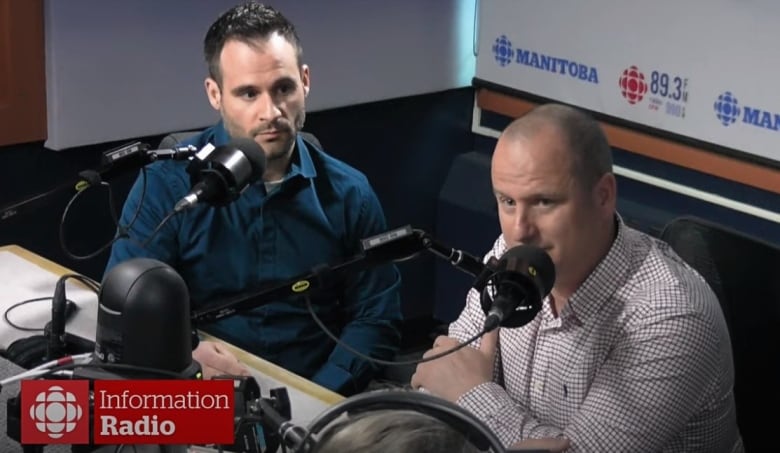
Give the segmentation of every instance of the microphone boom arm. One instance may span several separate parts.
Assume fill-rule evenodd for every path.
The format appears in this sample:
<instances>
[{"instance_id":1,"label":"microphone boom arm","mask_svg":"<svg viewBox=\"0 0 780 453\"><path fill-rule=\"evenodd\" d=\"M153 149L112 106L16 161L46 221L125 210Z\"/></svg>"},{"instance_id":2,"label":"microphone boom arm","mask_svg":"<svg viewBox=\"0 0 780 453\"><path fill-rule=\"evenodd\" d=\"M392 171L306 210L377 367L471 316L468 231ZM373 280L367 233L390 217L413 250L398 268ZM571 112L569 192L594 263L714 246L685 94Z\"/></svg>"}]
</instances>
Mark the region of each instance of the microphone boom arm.
<instances>
[{"instance_id":1,"label":"microphone boom arm","mask_svg":"<svg viewBox=\"0 0 780 453\"><path fill-rule=\"evenodd\" d=\"M408 225L361 240L362 252L337 265L319 265L307 273L277 285L227 298L221 302L192 311L191 318L192 325L211 322L282 299L295 295L303 295L313 291L327 287L336 275L342 275L380 265L411 258L426 250L441 258L448 260L451 264L460 270L476 277L474 288L484 287L485 280L492 274L492 269L477 258L460 250L449 247L435 240L432 236L425 232Z\"/></svg>"},{"instance_id":2,"label":"microphone boom arm","mask_svg":"<svg viewBox=\"0 0 780 453\"><path fill-rule=\"evenodd\" d=\"M188 159L196 154L197 150L193 145L168 149L150 150L149 145L139 142L134 142L105 152L101 157L101 166L96 170L89 169L79 172L77 177L53 188L7 205L0 207L0 222L17 216L21 210L29 208L33 205L46 200L51 196L62 191L70 188L78 192L101 181L110 179L123 172L142 167L157 160L169 159L178 160Z\"/></svg>"},{"instance_id":3,"label":"microphone boom arm","mask_svg":"<svg viewBox=\"0 0 780 453\"><path fill-rule=\"evenodd\" d=\"M228 316L232 316L238 312L248 310L294 295L302 295L314 290L324 288L328 279L334 274L357 270L364 261L364 256L357 256L345 262L332 267L325 265L314 268L311 272L292 279L287 282L253 292L240 294L217 304L207 306L201 309L192 311L191 320L194 324L201 322L212 322Z\"/></svg>"}]
</instances>

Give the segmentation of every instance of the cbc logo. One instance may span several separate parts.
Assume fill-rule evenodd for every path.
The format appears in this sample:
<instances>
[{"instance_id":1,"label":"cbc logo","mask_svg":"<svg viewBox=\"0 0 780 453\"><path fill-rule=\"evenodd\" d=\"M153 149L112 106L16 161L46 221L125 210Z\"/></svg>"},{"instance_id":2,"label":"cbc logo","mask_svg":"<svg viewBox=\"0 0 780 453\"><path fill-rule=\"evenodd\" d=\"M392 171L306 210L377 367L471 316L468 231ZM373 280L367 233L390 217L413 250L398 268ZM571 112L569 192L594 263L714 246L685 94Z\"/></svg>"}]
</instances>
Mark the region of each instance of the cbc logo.
<instances>
[{"instance_id":1,"label":"cbc logo","mask_svg":"<svg viewBox=\"0 0 780 453\"><path fill-rule=\"evenodd\" d=\"M46 434L53 439L59 439L66 433L72 432L76 427L78 421L83 417L83 409L77 402L74 394L70 392L65 391L62 387L54 385L49 387L46 391L38 393L35 399L35 403L31 406L29 412L30 416L35 422L36 428L41 432Z\"/></svg>"},{"instance_id":2,"label":"cbc logo","mask_svg":"<svg viewBox=\"0 0 780 453\"><path fill-rule=\"evenodd\" d=\"M619 79L619 86L623 97L632 105L641 101L646 93L648 89L644 74L639 69L637 66L633 65L624 70Z\"/></svg>"}]
</instances>

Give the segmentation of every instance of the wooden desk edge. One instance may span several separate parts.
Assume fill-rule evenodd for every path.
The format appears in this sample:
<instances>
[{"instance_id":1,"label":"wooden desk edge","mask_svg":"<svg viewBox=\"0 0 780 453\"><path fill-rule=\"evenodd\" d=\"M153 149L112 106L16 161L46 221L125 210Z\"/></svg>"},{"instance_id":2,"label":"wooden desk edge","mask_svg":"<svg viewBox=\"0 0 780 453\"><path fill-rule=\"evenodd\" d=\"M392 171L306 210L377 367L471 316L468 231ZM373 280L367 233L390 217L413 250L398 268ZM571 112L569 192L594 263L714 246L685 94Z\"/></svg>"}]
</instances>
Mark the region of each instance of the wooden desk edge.
<instances>
[{"instance_id":1,"label":"wooden desk edge","mask_svg":"<svg viewBox=\"0 0 780 453\"><path fill-rule=\"evenodd\" d=\"M344 396L323 387L287 370L279 366L258 357L244 350L224 341L200 331L202 339L217 342L229 349L242 362L261 373L274 379L284 384L292 387L329 405L335 404L343 400Z\"/></svg>"},{"instance_id":2,"label":"wooden desk edge","mask_svg":"<svg viewBox=\"0 0 780 453\"><path fill-rule=\"evenodd\" d=\"M4 251L12 253L42 268L59 276L66 274L73 273L73 271L17 245L10 245L0 246L0 252Z\"/></svg>"}]
</instances>

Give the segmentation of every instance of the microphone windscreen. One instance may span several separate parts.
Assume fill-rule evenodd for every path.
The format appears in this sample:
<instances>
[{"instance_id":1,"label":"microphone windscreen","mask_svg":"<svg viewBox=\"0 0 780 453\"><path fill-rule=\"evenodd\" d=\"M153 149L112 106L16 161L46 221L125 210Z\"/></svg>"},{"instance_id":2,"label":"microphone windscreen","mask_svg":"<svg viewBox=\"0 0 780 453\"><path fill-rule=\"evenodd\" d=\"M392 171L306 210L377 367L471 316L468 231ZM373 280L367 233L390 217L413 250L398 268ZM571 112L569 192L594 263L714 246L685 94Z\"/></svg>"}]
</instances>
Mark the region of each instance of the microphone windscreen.
<instances>
[{"instance_id":1,"label":"microphone windscreen","mask_svg":"<svg viewBox=\"0 0 780 453\"><path fill-rule=\"evenodd\" d=\"M265 153L261 146L251 138L237 138L232 140L228 146L241 151L249 161L252 169L251 181L257 181L261 179L265 171L267 163Z\"/></svg>"},{"instance_id":2,"label":"microphone windscreen","mask_svg":"<svg viewBox=\"0 0 780 453\"><path fill-rule=\"evenodd\" d=\"M554 263L548 254L540 248L528 245L520 245L512 248L504 253L498 262L498 270L527 275L533 277L540 290L541 296L544 297L551 291L554 284L556 275Z\"/></svg>"}]
</instances>

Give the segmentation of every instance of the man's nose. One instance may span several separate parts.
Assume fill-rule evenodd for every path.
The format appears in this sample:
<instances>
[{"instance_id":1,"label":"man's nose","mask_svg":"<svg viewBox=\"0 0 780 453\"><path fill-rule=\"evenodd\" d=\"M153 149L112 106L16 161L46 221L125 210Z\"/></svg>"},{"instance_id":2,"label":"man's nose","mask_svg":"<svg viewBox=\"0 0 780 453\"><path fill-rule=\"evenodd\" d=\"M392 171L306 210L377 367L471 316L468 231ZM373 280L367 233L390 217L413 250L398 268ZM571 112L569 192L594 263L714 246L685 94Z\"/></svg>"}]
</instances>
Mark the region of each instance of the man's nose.
<instances>
[{"instance_id":1,"label":"man's nose","mask_svg":"<svg viewBox=\"0 0 780 453\"><path fill-rule=\"evenodd\" d=\"M265 94L260 95L258 101L258 116L260 120L265 121L269 121L273 120L278 117L282 113L273 98L267 93L263 93Z\"/></svg>"},{"instance_id":2,"label":"man's nose","mask_svg":"<svg viewBox=\"0 0 780 453\"><path fill-rule=\"evenodd\" d=\"M519 244L533 244L536 239L538 231L534 222L532 215L525 209L517 209L512 224L512 240Z\"/></svg>"}]
</instances>

